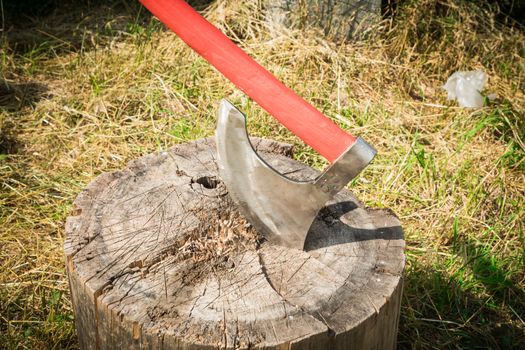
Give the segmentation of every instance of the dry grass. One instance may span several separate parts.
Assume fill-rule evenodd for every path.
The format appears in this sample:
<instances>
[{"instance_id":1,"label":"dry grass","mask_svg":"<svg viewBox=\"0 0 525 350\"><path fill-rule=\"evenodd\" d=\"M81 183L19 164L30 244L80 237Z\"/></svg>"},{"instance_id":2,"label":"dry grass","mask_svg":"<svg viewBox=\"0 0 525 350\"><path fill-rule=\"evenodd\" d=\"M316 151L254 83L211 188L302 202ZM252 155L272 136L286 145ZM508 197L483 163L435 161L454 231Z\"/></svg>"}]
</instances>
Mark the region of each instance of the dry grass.
<instances>
[{"instance_id":1,"label":"dry grass","mask_svg":"<svg viewBox=\"0 0 525 350\"><path fill-rule=\"evenodd\" d=\"M208 8L207 16L263 65L343 127L363 136L380 151L375 161L351 187L367 205L393 208L405 227L408 260L399 339L400 348L525 348L525 71L525 30L497 25L493 10L462 0L424 0L414 4L406 1L396 17L373 30L366 40L349 44L333 43L314 29L284 31L270 36L257 2L221 2ZM63 261L63 224L74 198L95 175L123 167L126 162L147 153L213 134L217 101L225 96L250 116L250 133L296 144L295 158L321 168L325 162L261 110L156 21L139 13L138 7L126 8L121 4L112 8L101 6L52 14L48 18L6 30L1 39L0 141L0 299L0 349L75 348L74 326ZM447 101L441 86L453 71L483 69L489 76L487 92L498 94L498 99L477 110L462 109Z\"/></svg>"}]
</instances>

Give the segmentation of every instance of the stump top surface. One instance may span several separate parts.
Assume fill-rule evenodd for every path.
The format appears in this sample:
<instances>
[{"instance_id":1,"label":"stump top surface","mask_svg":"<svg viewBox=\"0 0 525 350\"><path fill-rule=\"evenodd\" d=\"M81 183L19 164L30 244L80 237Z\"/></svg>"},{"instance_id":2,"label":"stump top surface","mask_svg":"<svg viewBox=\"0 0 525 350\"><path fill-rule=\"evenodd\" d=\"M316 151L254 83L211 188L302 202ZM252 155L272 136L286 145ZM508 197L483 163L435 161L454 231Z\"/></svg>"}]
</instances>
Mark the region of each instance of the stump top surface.
<instances>
[{"instance_id":1,"label":"stump top surface","mask_svg":"<svg viewBox=\"0 0 525 350\"><path fill-rule=\"evenodd\" d=\"M183 343L233 347L266 346L287 343L299 343L308 339L346 332L379 314L399 285L404 263L404 245L402 229L398 220L390 211L366 209L349 191L344 190L322 209L311 228L303 251L256 242L254 232L235 211L217 174L214 139L204 139L175 147L163 153L145 156L129 164L124 171L100 175L75 200L76 215L68 218L66 226L67 239L65 249L70 279L78 280L108 317L127 321L140 327L139 334L161 334ZM255 140L254 145L271 165L297 179L313 178L318 172L287 157L289 146L266 140ZM110 322L103 318L96 322Z\"/></svg>"}]
</instances>

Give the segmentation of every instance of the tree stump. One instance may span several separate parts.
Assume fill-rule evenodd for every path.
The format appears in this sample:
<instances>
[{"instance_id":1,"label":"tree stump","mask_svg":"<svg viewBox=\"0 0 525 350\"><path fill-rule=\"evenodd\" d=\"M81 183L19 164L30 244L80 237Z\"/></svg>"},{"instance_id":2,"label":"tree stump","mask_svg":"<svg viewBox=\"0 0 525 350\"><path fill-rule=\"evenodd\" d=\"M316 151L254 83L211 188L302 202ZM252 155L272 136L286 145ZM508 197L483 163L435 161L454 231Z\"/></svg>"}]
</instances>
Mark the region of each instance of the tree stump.
<instances>
[{"instance_id":1,"label":"tree stump","mask_svg":"<svg viewBox=\"0 0 525 350\"><path fill-rule=\"evenodd\" d=\"M310 230L303 251L271 245L259 238L254 230L235 210L217 174L214 139L204 139L174 147L168 151L143 157L130 163L125 170L100 175L76 198L74 214L66 222L65 254L79 341L82 349L240 349L253 348L276 349L387 349L395 347L402 289L402 272L404 267L403 234L399 221L390 211L365 208L348 190L343 190L321 210ZM318 172L290 159L291 147L271 140L253 140L256 148L274 167L296 179L313 178Z\"/></svg>"},{"instance_id":2,"label":"tree stump","mask_svg":"<svg viewBox=\"0 0 525 350\"><path fill-rule=\"evenodd\" d=\"M325 36L331 37L337 40L349 40L356 37L361 37L373 24L377 24L381 19L381 15L382 7L388 2L384 0L342 0L338 1L326 0L265 0L266 14L266 22L271 29L278 29L282 27L288 28L289 27L301 28L312 26L321 28L324 32Z\"/></svg>"}]
</instances>

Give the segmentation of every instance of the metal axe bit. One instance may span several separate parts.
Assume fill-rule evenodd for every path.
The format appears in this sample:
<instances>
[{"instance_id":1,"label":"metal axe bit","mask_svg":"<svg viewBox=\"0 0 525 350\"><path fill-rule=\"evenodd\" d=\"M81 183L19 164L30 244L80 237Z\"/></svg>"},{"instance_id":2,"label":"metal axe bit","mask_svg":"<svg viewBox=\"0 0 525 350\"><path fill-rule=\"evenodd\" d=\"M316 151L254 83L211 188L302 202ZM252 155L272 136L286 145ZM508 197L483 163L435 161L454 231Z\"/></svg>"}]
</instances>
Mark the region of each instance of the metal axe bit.
<instances>
[{"instance_id":1,"label":"metal axe bit","mask_svg":"<svg viewBox=\"0 0 525 350\"><path fill-rule=\"evenodd\" d=\"M360 138L335 162L314 180L301 182L292 180L284 176L267 164L254 150L249 140L246 130L246 118L242 113L226 100L222 100L219 109L216 136L218 155L219 172L229 191L230 195L238 205L242 212L259 231L272 242L293 248L302 249L308 231L319 210L372 160L376 152Z\"/></svg>"},{"instance_id":2,"label":"metal axe bit","mask_svg":"<svg viewBox=\"0 0 525 350\"><path fill-rule=\"evenodd\" d=\"M184 41L238 87L291 131L327 159L332 164L314 180L304 182L294 181L280 174L259 157L251 145L246 130L246 117L226 100L221 101L216 135L217 143L219 172L231 196L241 211L249 220L268 240L291 248L302 249L309 229L319 210L352 179L369 164L377 152L362 139L346 133L320 112L279 81L182 0L140 0L146 7Z\"/></svg>"}]
</instances>

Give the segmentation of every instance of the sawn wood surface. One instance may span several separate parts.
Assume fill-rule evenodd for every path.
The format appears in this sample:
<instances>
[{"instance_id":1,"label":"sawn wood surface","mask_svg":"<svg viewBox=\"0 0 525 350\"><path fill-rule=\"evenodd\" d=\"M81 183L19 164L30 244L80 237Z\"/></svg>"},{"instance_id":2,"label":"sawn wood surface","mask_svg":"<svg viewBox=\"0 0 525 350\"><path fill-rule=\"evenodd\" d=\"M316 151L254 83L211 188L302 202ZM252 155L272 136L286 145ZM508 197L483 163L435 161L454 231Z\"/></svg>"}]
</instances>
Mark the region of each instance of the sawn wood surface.
<instances>
[{"instance_id":1,"label":"sawn wood surface","mask_svg":"<svg viewBox=\"0 0 525 350\"><path fill-rule=\"evenodd\" d=\"M235 349L239 348L292 349L393 349L395 345L402 287L402 273L405 263L403 233L400 222L390 211L365 208L348 190L341 191L319 214L311 228L303 252L256 241L248 234L242 239L239 233L253 231L237 214L217 174L214 139L204 139L174 147L165 152L145 156L131 162L125 170L100 175L77 197L74 214L67 219L65 255L81 349ZM259 138L253 142L260 154L277 169L296 179L314 178L316 171L287 157L291 153L290 146Z\"/></svg>"}]
</instances>

